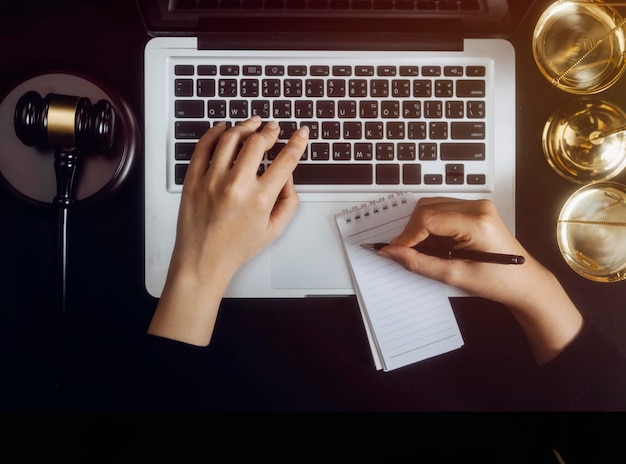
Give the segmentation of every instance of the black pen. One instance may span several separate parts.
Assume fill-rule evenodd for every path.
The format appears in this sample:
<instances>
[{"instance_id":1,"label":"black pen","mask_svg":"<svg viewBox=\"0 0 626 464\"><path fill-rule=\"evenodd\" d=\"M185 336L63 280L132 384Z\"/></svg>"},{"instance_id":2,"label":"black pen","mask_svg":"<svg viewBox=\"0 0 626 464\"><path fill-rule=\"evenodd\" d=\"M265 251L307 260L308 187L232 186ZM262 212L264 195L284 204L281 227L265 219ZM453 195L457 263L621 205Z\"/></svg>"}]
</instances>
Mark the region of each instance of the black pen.
<instances>
[{"instance_id":1,"label":"black pen","mask_svg":"<svg viewBox=\"0 0 626 464\"><path fill-rule=\"evenodd\" d=\"M451 249L418 244L412 247L419 252L432 256L450 259L460 259L478 262L501 264L523 264L525 260L524 256L506 254L492 253L473 250L459 249ZM366 244L361 244L362 247L373 250L379 250L384 247L390 245L387 243L370 243Z\"/></svg>"}]
</instances>

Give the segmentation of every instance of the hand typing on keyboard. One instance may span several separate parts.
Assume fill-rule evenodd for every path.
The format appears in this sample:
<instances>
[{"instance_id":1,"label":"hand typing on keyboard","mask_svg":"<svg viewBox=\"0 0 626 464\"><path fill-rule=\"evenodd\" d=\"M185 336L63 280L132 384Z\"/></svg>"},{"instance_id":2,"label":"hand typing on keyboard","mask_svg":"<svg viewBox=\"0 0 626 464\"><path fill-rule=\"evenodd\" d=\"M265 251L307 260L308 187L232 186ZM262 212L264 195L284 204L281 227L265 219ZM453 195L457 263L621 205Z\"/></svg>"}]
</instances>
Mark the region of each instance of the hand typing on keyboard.
<instances>
[{"instance_id":1,"label":"hand typing on keyboard","mask_svg":"<svg viewBox=\"0 0 626 464\"><path fill-rule=\"evenodd\" d=\"M299 203L292 176L307 143L309 130L305 127L297 129L262 176L258 176L258 167L265 152L274 146L280 131L278 124L270 121L260 131L261 117L253 117L230 129L219 123L202 136L194 150L183 189L175 245L164 291L149 329L149 333L199 345L208 345L222 295L232 276L241 265L275 239L290 220Z\"/></svg>"},{"instance_id":2,"label":"hand typing on keyboard","mask_svg":"<svg viewBox=\"0 0 626 464\"><path fill-rule=\"evenodd\" d=\"M552 359L564 349L579 332L582 326L582 317L554 276L528 253L509 231L491 202L485 200L471 201L446 198L422 198L418 203L403 233L393 241L391 245L382 249L379 253L394 260L413 272L432 278L463 289L475 295L506 304L520 323L528 338L538 363L542 364ZM453 238L459 248L491 252L512 253L526 256L526 263L518 266L504 266L460 260L442 259L419 253L411 248L431 235Z\"/></svg>"}]
</instances>

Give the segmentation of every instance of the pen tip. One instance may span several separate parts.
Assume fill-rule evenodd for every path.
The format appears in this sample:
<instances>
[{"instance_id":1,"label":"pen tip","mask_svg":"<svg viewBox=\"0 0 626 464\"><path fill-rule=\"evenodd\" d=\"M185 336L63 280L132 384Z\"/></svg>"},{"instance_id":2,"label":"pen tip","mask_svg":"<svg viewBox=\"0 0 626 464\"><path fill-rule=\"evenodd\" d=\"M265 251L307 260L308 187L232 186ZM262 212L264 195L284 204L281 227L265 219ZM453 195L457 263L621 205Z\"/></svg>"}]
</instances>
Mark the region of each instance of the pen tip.
<instances>
[{"instance_id":1,"label":"pen tip","mask_svg":"<svg viewBox=\"0 0 626 464\"><path fill-rule=\"evenodd\" d=\"M375 249L374 245L372 244L366 243L368 244L361 244L361 247L368 249Z\"/></svg>"}]
</instances>

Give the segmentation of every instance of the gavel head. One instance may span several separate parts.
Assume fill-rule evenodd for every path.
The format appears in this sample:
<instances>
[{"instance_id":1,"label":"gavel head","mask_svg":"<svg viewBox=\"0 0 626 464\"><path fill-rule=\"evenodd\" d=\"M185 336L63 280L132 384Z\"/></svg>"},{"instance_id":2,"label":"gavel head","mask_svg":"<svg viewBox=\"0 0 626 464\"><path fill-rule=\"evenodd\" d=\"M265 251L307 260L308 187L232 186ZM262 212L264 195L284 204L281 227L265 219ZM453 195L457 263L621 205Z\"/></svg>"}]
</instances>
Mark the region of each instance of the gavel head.
<instances>
[{"instance_id":1,"label":"gavel head","mask_svg":"<svg viewBox=\"0 0 626 464\"><path fill-rule=\"evenodd\" d=\"M75 151L83 153L104 153L110 150L114 144L115 122L116 118L113 106L107 100L100 100L93 107L89 98L55 94L48 94L44 99L35 91L29 91L18 100L14 115L14 126L17 137L27 146L35 146L42 149L54 148L61 151Z\"/></svg>"}]
</instances>

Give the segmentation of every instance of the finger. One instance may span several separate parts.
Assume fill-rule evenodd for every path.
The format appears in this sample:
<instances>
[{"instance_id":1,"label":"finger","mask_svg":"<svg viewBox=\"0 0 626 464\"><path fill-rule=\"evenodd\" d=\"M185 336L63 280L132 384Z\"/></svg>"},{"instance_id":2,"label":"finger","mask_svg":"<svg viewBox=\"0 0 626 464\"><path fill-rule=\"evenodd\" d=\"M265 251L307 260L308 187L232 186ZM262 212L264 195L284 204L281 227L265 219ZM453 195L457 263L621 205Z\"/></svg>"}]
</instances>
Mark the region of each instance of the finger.
<instances>
[{"instance_id":1,"label":"finger","mask_svg":"<svg viewBox=\"0 0 626 464\"><path fill-rule=\"evenodd\" d=\"M464 287L467 282L471 282L471 277L468 279L468 272L472 272L467 261L459 260L449 260L431 256L418 252L414 249L403 246L390 245L378 251L380 255L391 259L410 271L417 274L454 286L465 289Z\"/></svg>"},{"instance_id":2,"label":"finger","mask_svg":"<svg viewBox=\"0 0 626 464\"><path fill-rule=\"evenodd\" d=\"M279 194L270 217L270 226L272 230L272 234L275 238L282 232L297 210L299 203L299 198L293 181L293 177L291 175Z\"/></svg>"},{"instance_id":3,"label":"finger","mask_svg":"<svg viewBox=\"0 0 626 464\"><path fill-rule=\"evenodd\" d=\"M309 137L309 128L306 126L302 126L292 135L288 142L265 172L261 179L265 183L269 185L274 185L280 188L286 183L288 179L292 177L293 172L297 166L306 148Z\"/></svg>"},{"instance_id":4,"label":"finger","mask_svg":"<svg viewBox=\"0 0 626 464\"><path fill-rule=\"evenodd\" d=\"M410 219L402 233L391 243L410 247L424 240L431 234L444 237L449 237L460 243L470 238L473 226L471 219L472 213L475 208L474 202L443 198L431 198L429 199L421 199L414 210Z\"/></svg>"},{"instance_id":5,"label":"finger","mask_svg":"<svg viewBox=\"0 0 626 464\"><path fill-rule=\"evenodd\" d=\"M227 128L226 124L224 122L220 122L206 131L198 141L194 149L185 179L186 183L203 176L209 167L212 155L221 135L222 135Z\"/></svg>"},{"instance_id":6,"label":"finger","mask_svg":"<svg viewBox=\"0 0 626 464\"><path fill-rule=\"evenodd\" d=\"M247 171L256 176L259 166L263 159L265 153L275 144L280 132L280 128L278 123L273 120L264 125L263 130L250 135L245 142L240 151L236 161L236 168L243 173Z\"/></svg>"},{"instance_id":7,"label":"finger","mask_svg":"<svg viewBox=\"0 0 626 464\"><path fill-rule=\"evenodd\" d=\"M210 168L209 169L214 171L221 172L228 170L232 167L234 161L240 149L242 142L249 136L255 132L261 123L261 118L255 115L251 118L229 129L221 135L214 152Z\"/></svg>"}]
</instances>

